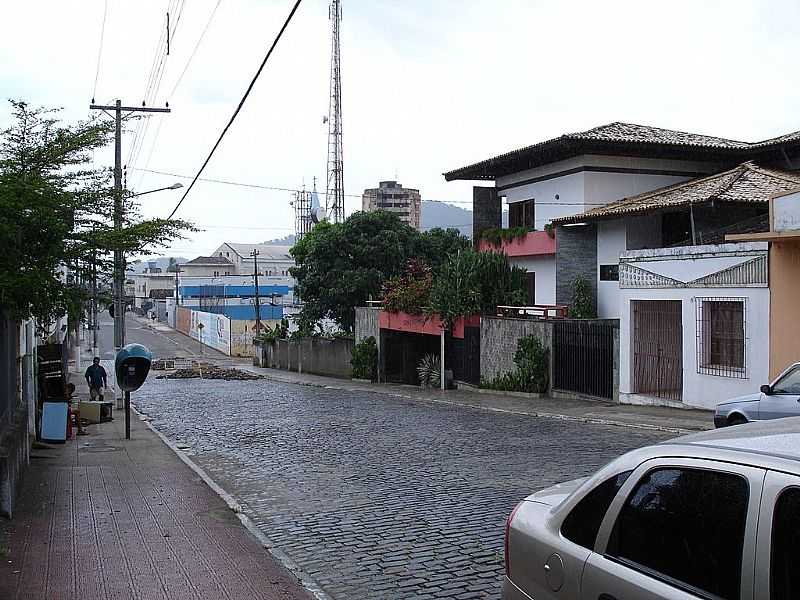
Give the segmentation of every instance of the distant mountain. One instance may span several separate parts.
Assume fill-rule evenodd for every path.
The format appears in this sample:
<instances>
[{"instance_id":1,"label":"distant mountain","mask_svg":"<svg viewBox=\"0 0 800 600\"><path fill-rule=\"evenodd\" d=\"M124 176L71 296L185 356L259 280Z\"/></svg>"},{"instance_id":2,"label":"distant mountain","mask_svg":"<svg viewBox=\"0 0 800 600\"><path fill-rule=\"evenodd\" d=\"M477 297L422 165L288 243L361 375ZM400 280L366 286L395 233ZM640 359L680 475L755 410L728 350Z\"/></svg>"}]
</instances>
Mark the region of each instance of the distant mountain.
<instances>
[{"instance_id":1,"label":"distant mountain","mask_svg":"<svg viewBox=\"0 0 800 600\"><path fill-rule=\"evenodd\" d=\"M450 228L458 229L465 236L470 237L472 233L472 212L461 207L442 202L426 201L422 201L421 206L421 230L428 230L437 227L445 229Z\"/></svg>"},{"instance_id":2,"label":"distant mountain","mask_svg":"<svg viewBox=\"0 0 800 600\"><path fill-rule=\"evenodd\" d=\"M261 242L266 245L289 246L293 246L295 242L295 237L292 233L282 238Z\"/></svg>"}]
</instances>

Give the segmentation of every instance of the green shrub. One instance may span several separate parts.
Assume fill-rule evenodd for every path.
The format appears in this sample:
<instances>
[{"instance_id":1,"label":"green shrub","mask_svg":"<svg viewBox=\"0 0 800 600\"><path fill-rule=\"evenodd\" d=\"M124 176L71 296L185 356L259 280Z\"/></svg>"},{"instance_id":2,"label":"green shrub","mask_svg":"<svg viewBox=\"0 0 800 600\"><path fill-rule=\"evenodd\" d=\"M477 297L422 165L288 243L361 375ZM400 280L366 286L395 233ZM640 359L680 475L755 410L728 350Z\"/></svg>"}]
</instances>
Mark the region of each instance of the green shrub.
<instances>
[{"instance_id":1,"label":"green shrub","mask_svg":"<svg viewBox=\"0 0 800 600\"><path fill-rule=\"evenodd\" d=\"M254 341L262 343L271 343L279 339L286 339L288 335L289 324L288 319L284 318L272 328L268 325L265 325L262 332L255 336Z\"/></svg>"},{"instance_id":2,"label":"green shrub","mask_svg":"<svg viewBox=\"0 0 800 600\"><path fill-rule=\"evenodd\" d=\"M542 345L538 338L531 336L527 336L520 339L517 344L517 349L514 355L515 371L504 373L490 380L481 379L481 388L509 391L514 391L532 393L544 393L548 390L549 378L549 350Z\"/></svg>"},{"instance_id":3,"label":"green shrub","mask_svg":"<svg viewBox=\"0 0 800 600\"><path fill-rule=\"evenodd\" d=\"M351 359L352 373L352 377L358 379L368 379L373 381L377 378L378 352L375 337L371 336L354 345Z\"/></svg>"},{"instance_id":4,"label":"green shrub","mask_svg":"<svg viewBox=\"0 0 800 600\"><path fill-rule=\"evenodd\" d=\"M492 246L499 248L503 242L510 242L515 240L524 238L530 231L534 231L535 229L523 226L508 228L490 228L483 230L480 234L480 239L486 241Z\"/></svg>"},{"instance_id":5,"label":"green shrub","mask_svg":"<svg viewBox=\"0 0 800 600\"><path fill-rule=\"evenodd\" d=\"M572 303L569 310L569 317L577 319L591 319L596 317L591 291L588 281L580 275L573 280L573 292Z\"/></svg>"},{"instance_id":6,"label":"green shrub","mask_svg":"<svg viewBox=\"0 0 800 600\"><path fill-rule=\"evenodd\" d=\"M439 356L432 354L426 354L419 362L417 368L417 372L422 386L427 386L439 388L441 383L441 364Z\"/></svg>"}]
</instances>

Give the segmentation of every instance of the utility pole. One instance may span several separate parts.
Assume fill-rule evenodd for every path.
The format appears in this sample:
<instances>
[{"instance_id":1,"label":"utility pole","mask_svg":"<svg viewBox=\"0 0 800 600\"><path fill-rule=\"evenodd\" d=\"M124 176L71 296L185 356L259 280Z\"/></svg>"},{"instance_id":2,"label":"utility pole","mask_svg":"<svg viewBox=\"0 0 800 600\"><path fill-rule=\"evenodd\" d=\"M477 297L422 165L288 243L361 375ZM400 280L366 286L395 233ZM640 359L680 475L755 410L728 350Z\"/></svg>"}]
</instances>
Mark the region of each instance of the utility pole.
<instances>
[{"instance_id":1,"label":"utility pole","mask_svg":"<svg viewBox=\"0 0 800 600\"><path fill-rule=\"evenodd\" d=\"M98 339L98 322L97 299L97 255L96 250L93 250L92 255L92 300L91 309L92 315L91 319L92 323L92 332L93 336L92 347L92 358L98 355L97 343Z\"/></svg>"},{"instance_id":2,"label":"utility pole","mask_svg":"<svg viewBox=\"0 0 800 600\"><path fill-rule=\"evenodd\" d=\"M261 325L260 302L258 275L258 265L257 258L259 255L259 251L255 248L250 254L254 260L254 273L255 295L254 299L256 315L256 335L260 333Z\"/></svg>"},{"instance_id":3,"label":"utility pole","mask_svg":"<svg viewBox=\"0 0 800 600\"><path fill-rule=\"evenodd\" d=\"M117 233L121 232L123 217L122 153L122 113L148 112L153 113L168 113L172 111L168 108L130 107L121 105L121 100L117 99L114 106L90 104L90 110L101 110L115 119L115 156L114 179L114 211L113 216L114 228ZM117 351L125 345L125 308L124 285L125 274L124 253L121 249L114 249L114 255L113 286L112 284L114 311L114 346Z\"/></svg>"},{"instance_id":4,"label":"utility pole","mask_svg":"<svg viewBox=\"0 0 800 600\"><path fill-rule=\"evenodd\" d=\"M175 307L180 306L179 293L179 274L180 270L179 266L176 261L175 268Z\"/></svg>"}]
</instances>

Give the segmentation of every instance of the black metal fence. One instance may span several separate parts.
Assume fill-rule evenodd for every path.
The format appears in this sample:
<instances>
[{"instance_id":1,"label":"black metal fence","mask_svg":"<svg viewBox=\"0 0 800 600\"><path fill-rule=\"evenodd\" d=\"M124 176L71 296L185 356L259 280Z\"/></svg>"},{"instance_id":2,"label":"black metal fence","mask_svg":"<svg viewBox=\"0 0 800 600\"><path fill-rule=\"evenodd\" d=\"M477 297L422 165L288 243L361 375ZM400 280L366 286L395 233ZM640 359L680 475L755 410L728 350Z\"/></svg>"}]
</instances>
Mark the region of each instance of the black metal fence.
<instances>
[{"instance_id":1,"label":"black metal fence","mask_svg":"<svg viewBox=\"0 0 800 600\"><path fill-rule=\"evenodd\" d=\"M586 321L555 321L553 325L553 388L602 398L613 399L614 385L614 325L609 323Z\"/></svg>"}]
</instances>

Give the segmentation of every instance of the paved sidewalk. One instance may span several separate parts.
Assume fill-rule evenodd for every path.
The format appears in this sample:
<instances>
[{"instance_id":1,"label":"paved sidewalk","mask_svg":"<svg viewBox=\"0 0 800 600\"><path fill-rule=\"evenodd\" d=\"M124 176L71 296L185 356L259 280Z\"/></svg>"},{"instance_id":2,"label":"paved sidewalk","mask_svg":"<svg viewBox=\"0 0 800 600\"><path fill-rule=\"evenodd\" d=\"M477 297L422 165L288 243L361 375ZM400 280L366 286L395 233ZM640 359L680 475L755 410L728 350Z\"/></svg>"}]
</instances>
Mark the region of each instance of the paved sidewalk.
<instances>
[{"instance_id":1,"label":"paved sidewalk","mask_svg":"<svg viewBox=\"0 0 800 600\"><path fill-rule=\"evenodd\" d=\"M680 434L713 428L713 419L710 411L649 406L638 406L599 401L555 398L523 398L516 396L460 390L431 390L408 385L384 384L375 384L252 366L242 366L241 368L277 381L341 390L373 392L416 400L463 406L486 410L532 416L658 430Z\"/></svg>"},{"instance_id":2,"label":"paved sidewalk","mask_svg":"<svg viewBox=\"0 0 800 600\"><path fill-rule=\"evenodd\" d=\"M17 511L12 521L0 521L0 598L42 600L69 599L245 599L311 599L293 575L279 564L247 530L227 504L133 413L131 440L124 440L124 414L116 411L114 422L88 426L90 434L50 448L35 448L23 485Z\"/></svg>"}]
</instances>

